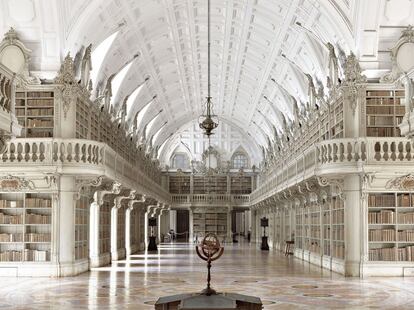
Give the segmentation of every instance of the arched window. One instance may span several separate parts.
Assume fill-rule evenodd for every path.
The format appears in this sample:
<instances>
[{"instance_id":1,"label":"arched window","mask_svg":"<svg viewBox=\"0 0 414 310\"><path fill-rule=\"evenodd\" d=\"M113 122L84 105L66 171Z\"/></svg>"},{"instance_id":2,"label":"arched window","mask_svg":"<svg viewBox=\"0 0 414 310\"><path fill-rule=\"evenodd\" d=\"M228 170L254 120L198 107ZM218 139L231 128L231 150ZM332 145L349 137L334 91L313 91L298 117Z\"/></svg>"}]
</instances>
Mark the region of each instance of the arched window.
<instances>
[{"instance_id":1,"label":"arched window","mask_svg":"<svg viewBox=\"0 0 414 310\"><path fill-rule=\"evenodd\" d=\"M248 168L248 159L246 155L240 153L236 153L232 158L232 168L236 169L247 168Z\"/></svg>"},{"instance_id":2,"label":"arched window","mask_svg":"<svg viewBox=\"0 0 414 310\"><path fill-rule=\"evenodd\" d=\"M172 168L179 169L188 169L190 165L189 166L189 161L188 156L184 153L176 153L178 154L174 154L172 160Z\"/></svg>"}]
</instances>

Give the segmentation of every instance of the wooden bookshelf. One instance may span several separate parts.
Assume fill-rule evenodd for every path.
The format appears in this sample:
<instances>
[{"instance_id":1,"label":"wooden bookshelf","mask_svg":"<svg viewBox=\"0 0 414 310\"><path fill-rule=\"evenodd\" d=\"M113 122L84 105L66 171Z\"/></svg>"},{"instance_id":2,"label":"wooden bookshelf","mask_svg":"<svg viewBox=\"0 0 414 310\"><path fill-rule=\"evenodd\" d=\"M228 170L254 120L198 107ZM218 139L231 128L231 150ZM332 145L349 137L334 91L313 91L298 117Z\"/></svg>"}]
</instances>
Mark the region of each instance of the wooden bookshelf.
<instances>
[{"instance_id":1,"label":"wooden bookshelf","mask_svg":"<svg viewBox=\"0 0 414 310\"><path fill-rule=\"evenodd\" d=\"M194 236L198 236L198 240L203 237L208 233L213 233L217 235L222 240L226 239L227 233L227 208L209 207L200 207L195 209L193 213L193 230Z\"/></svg>"},{"instance_id":2,"label":"wooden bookshelf","mask_svg":"<svg viewBox=\"0 0 414 310\"><path fill-rule=\"evenodd\" d=\"M88 237L89 231L88 227L89 225L89 213L90 197L82 195L76 202L75 215L75 259L78 260L87 259L88 257L89 244L88 243L89 235Z\"/></svg>"},{"instance_id":3,"label":"wooden bookshelf","mask_svg":"<svg viewBox=\"0 0 414 310\"><path fill-rule=\"evenodd\" d=\"M90 108L86 102L78 98L77 102L76 103L76 138L83 139L87 139L90 137L91 115Z\"/></svg>"},{"instance_id":4,"label":"wooden bookshelf","mask_svg":"<svg viewBox=\"0 0 414 310\"><path fill-rule=\"evenodd\" d=\"M230 193L238 195L239 194L250 194L252 191L252 180L251 176L231 176L231 180Z\"/></svg>"},{"instance_id":5,"label":"wooden bookshelf","mask_svg":"<svg viewBox=\"0 0 414 310\"><path fill-rule=\"evenodd\" d=\"M331 228L332 236L332 257L338 258L343 260L345 255L344 222L345 213L344 206L344 201L338 196L334 196L336 197L332 197L332 230Z\"/></svg>"},{"instance_id":6,"label":"wooden bookshelf","mask_svg":"<svg viewBox=\"0 0 414 310\"><path fill-rule=\"evenodd\" d=\"M111 209L113 204L109 200L105 200L100 208L99 221L99 253L110 253L110 245L111 225Z\"/></svg>"},{"instance_id":7,"label":"wooden bookshelf","mask_svg":"<svg viewBox=\"0 0 414 310\"><path fill-rule=\"evenodd\" d=\"M322 235L323 241L323 255L327 256L331 256L332 254L332 246L331 239L332 241L331 229L331 224L332 220L331 215L331 204L329 203L324 203L322 206L322 227L323 237Z\"/></svg>"},{"instance_id":8,"label":"wooden bookshelf","mask_svg":"<svg viewBox=\"0 0 414 310\"><path fill-rule=\"evenodd\" d=\"M297 210L296 208L295 221L295 247L300 249L304 249L304 243L303 241L304 239L303 234L304 236L304 231L303 227L304 225L303 221L304 215L304 208L298 208Z\"/></svg>"},{"instance_id":9,"label":"wooden bookshelf","mask_svg":"<svg viewBox=\"0 0 414 310\"><path fill-rule=\"evenodd\" d=\"M368 256L370 261L414 261L414 212L413 197L411 193L397 192L399 193L385 193L369 194L368 201Z\"/></svg>"},{"instance_id":10,"label":"wooden bookshelf","mask_svg":"<svg viewBox=\"0 0 414 310\"><path fill-rule=\"evenodd\" d=\"M404 98L404 90L370 90L372 89L366 91L366 135L369 137L397 137L401 136L399 126L405 113Z\"/></svg>"},{"instance_id":11,"label":"wooden bookshelf","mask_svg":"<svg viewBox=\"0 0 414 310\"><path fill-rule=\"evenodd\" d=\"M321 251L321 209L319 203L313 202L308 208L308 226L307 230L308 242L308 246L307 250L314 253L318 254L322 254Z\"/></svg>"},{"instance_id":12,"label":"wooden bookshelf","mask_svg":"<svg viewBox=\"0 0 414 310\"><path fill-rule=\"evenodd\" d=\"M52 203L50 194L30 193L0 193L0 262L46 262L51 260L51 245L52 239L51 231L52 221Z\"/></svg>"},{"instance_id":13,"label":"wooden bookshelf","mask_svg":"<svg viewBox=\"0 0 414 310\"><path fill-rule=\"evenodd\" d=\"M16 91L16 115L18 122L23 128L21 137L28 137L32 138L37 137L41 138L46 137L53 137L54 131L54 91Z\"/></svg>"},{"instance_id":14,"label":"wooden bookshelf","mask_svg":"<svg viewBox=\"0 0 414 310\"><path fill-rule=\"evenodd\" d=\"M179 175L177 176L169 176L169 190L171 194L190 194L190 184L191 180L190 179L190 175Z\"/></svg>"}]
</instances>

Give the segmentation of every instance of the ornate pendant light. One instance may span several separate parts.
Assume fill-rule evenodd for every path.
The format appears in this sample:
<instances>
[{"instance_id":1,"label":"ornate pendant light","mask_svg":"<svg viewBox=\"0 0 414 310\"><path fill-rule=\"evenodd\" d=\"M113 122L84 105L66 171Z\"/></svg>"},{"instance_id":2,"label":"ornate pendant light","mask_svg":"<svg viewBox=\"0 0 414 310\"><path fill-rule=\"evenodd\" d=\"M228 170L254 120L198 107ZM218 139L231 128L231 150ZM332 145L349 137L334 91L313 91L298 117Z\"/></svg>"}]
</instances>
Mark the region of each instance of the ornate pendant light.
<instances>
[{"instance_id":1,"label":"ornate pendant light","mask_svg":"<svg viewBox=\"0 0 414 310\"><path fill-rule=\"evenodd\" d=\"M218 121L217 116L212 114L212 107L210 90L211 86L210 77L210 44L211 46L210 37L210 0L208 0L208 65L208 92L206 106L206 113L200 116L199 121L199 127L205 132L203 132L208 138L213 134L213 130L218 127Z\"/></svg>"}]
</instances>

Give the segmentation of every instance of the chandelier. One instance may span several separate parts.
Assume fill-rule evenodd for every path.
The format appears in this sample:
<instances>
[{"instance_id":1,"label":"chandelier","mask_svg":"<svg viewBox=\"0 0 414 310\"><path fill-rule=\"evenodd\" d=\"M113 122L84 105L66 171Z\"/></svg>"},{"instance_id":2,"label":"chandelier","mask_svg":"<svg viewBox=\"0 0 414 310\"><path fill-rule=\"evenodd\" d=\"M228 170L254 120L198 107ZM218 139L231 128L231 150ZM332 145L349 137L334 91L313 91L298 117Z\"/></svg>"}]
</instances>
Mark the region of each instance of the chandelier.
<instances>
[{"instance_id":1,"label":"chandelier","mask_svg":"<svg viewBox=\"0 0 414 310\"><path fill-rule=\"evenodd\" d=\"M199 126L203 131L204 134L209 138L213 134L213 130L218 127L218 121L217 116L212 114L212 106L210 90L211 86L210 77L210 44L211 46L210 37L210 0L208 0L208 58L207 63L208 69L208 88L206 106L206 113L199 117Z\"/></svg>"}]
</instances>

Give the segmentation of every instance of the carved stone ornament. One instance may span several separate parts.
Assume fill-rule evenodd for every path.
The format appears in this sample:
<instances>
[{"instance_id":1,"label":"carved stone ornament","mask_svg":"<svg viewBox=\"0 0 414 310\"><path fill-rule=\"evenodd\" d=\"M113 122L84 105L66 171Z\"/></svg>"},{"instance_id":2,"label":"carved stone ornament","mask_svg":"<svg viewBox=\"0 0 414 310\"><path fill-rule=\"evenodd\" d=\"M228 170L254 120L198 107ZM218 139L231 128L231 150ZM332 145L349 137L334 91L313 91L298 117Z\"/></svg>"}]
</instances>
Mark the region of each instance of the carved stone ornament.
<instances>
[{"instance_id":1,"label":"carved stone ornament","mask_svg":"<svg viewBox=\"0 0 414 310\"><path fill-rule=\"evenodd\" d=\"M345 79L344 84L347 85L351 85L360 83L364 83L368 80L366 78L363 74L362 76L362 71L358 60L356 56L351 52L349 56L347 57L344 70Z\"/></svg>"},{"instance_id":2,"label":"carved stone ornament","mask_svg":"<svg viewBox=\"0 0 414 310\"><path fill-rule=\"evenodd\" d=\"M4 65L19 76L23 78L27 82L31 84L40 84L40 80L38 78L30 76L29 72L30 56L32 51L26 48L24 44L20 40L17 33L14 28L10 28L10 30L5 34L4 38L0 44L0 63Z\"/></svg>"},{"instance_id":3,"label":"carved stone ornament","mask_svg":"<svg viewBox=\"0 0 414 310\"><path fill-rule=\"evenodd\" d=\"M412 191L414 190L414 174L411 173L406 175L394 178L394 179L389 180L386 184L386 188L389 189L407 190Z\"/></svg>"},{"instance_id":4,"label":"carved stone ornament","mask_svg":"<svg viewBox=\"0 0 414 310\"><path fill-rule=\"evenodd\" d=\"M86 179L82 179L76 180L75 186L76 186L77 191L75 194L75 199L80 199L82 190L86 187L96 187L101 185L103 180L104 176L98 176L97 178L91 179L90 178Z\"/></svg>"},{"instance_id":5,"label":"carved stone ornament","mask_svg":"<svg viewBox=\"0 0 414 310\"><path fill-rule=\"evenodd\" d=\"M345 198L343 193L344 189L344 183L342 179L335 179L323 177L319 177L318 175L317 179L318 183L321 187L332 186L333 186L336 188L337 192L338 195L341 200L344 200Z\"/></svg>"},{"instance_id":6,"label":"carved stone ornament","mask_svg":"<svg viewBox=\"0 0 414 310\"><path fill-rule=\"evenodd\" d=\"M34 189L34 185L33 182L19 177L10 175L0 177L0 190L3 191L16 191L29 190Z\"/></svg>"},{"instance_id":7,"label":"carved stone ornament","mask_svg":"<svg viewBox=\"0 0 414 310\"><path fill-rule=\"evenodd\" d=\"M406 29L402 31L401 35L395 46L391 50L391 54L392 70L388 73L381 77L380 82L387 83L392 83L396 80L404 73L406 73L411 70L414 66L414 61L412 55L414 51L414 29L410 24Z\"/></svg>"},{"instance_id":8,"label":"carved stone ornament","mask_svg":"<svg viewBox=\"0 0 414 310\"><path fill-rule=\"evenodd\" d=\"M71 105L74 100L77 89L78 91L78 86L75 77L75 73L74 64L73 60L69 54L65 58L54 81L56 84L60 84L60 88L61 92L63 106L64 118L66 119L69 109Z\"/></svg>"},{"instance_id":9,"label":"carved stone ornament","mask_svg":"<svg viewBox=\"0 0 414 310\"><path fill-rule=\"evenodd\" d=\"M7 149L7 142L10 140L10 136L4 135L0 130L0 154L3 154Z\"/></svg>"}]
</instances>

